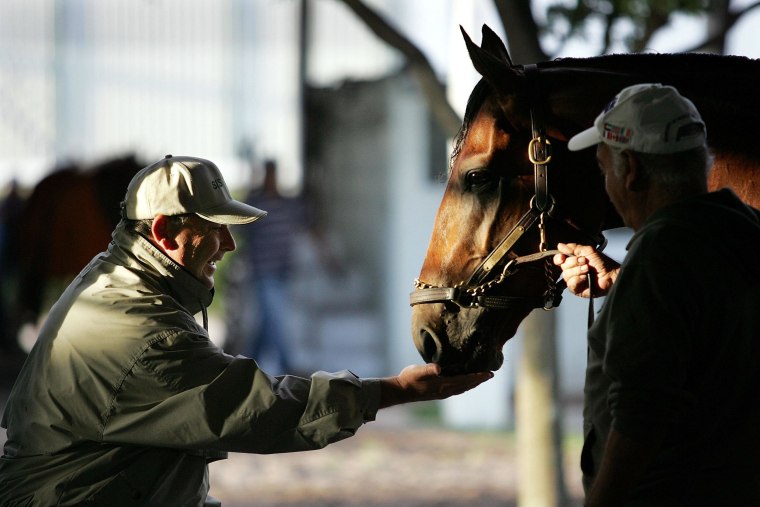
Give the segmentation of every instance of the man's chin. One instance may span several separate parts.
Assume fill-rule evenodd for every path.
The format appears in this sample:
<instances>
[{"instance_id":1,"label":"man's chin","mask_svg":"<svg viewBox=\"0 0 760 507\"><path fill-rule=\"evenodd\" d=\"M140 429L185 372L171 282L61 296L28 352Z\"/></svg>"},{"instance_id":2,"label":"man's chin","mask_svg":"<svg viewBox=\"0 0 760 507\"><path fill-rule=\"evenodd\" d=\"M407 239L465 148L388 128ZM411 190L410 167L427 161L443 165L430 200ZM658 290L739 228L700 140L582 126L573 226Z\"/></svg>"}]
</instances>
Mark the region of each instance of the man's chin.
<instances>
[{"instance_id":1,"label":"man's chin","mask_svg":"<svg viewBox=\"0 0 760 507\"><path fill-rule=\"evenodd\" d=\"M216 270L216 266L207 264L204 268L202 273L198 278L209 290L213 289L215 283L214 276Z\"/></svg>"},{"instance_id":2,"label":"man's chin","mask_svg":"<svg viewBox=\"0 0 760 507\"><path fill-rule=\"evenodd\" d=\"M212 290L213 289L215 284L214 281L214 277L212 276L207 276L205 275L200 277L196 277L208 290Z\"/></svg>"}]
</instances>

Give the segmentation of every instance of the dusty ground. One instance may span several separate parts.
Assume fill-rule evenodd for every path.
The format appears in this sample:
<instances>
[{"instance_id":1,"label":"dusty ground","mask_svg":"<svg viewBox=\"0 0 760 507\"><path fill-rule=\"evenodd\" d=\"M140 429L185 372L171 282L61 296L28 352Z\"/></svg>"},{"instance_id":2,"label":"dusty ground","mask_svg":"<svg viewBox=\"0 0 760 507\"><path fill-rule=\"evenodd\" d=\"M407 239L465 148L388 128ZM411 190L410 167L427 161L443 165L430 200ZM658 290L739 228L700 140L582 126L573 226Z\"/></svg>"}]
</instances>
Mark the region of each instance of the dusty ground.
<instances>
[{"instance_id":1,"label":"dusty ground","mask_svg":"<svg viewBox=\"0 0 760 507\"><path fill-rule=\"evenodd\" d=\"M324 507L460 507L514 507L519 471L515 459L513 434L506 432L457 431L433 426L406 426L403 414L397 414L393 422L365 426L355 437L315 452L263 456L257 455L231 454L229 459L211 465L211 494L222 500L223 507L286 507L301 506ZM579 445L571 438L566 446L566 481L571 494L573 507L582 505L580 479L576 470Z\"/></svg>"}]
</instances>

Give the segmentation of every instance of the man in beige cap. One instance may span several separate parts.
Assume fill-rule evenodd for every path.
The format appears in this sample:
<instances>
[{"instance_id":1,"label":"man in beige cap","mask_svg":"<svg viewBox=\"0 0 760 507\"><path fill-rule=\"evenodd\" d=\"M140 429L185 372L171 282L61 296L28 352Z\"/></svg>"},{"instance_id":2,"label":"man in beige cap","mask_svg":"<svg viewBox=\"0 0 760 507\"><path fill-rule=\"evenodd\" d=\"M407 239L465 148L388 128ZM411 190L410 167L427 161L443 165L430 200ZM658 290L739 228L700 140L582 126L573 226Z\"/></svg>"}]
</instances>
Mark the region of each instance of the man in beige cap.
<instances>
[{"instance_id":1,"label":"man in beige cap","mask_svg":"<svg viewBox=\"0 0 760 507\"><path fill-rule=\"evenodd\" d=\"M236 247L228 225L251 223L267 213L233 199L217 166L205 159L169 156L139 172L129 185L122 207L123 219L114 231L112 244L87 265L55 304L12 391L2 420L8 437L0 463L0 505L48 506L91 505L191 506L209 504L207 462L226 457L226 452L274 453L317 449L355 434L360 425L374 419L378 409L401 403L442 398L465 392L491 377L488 373L441 378L437 365L408 366L398 376L380 379L359 379L350 372L316 373L309 379L291 376L272 377L261 370L253 359L226 355L208 338L206 308L212 301L216 263ZM193 316L202 313L203 327Z\"/></svg>"},{"instance_id":2,"label":"man in beige cap","mask_svg":"<svg viewBox=\"0 0 760 507\"><path fill-rule=\"evenodd\" d=\"M706 177L712 161L706 143L706 128L694 105L673 87L642 83L623 89L597 118L593 126L570 139L568 146L573 151L595 146L608 195L627 226L635 230L622 266L587 245L559 244L555 263L561 266L570 291L585 297L592 293L607 296L598 318L589 330L584 415L584 445L581 460L588 507L760 506L760 438L756 435L760 424L760 277L756 254L760 249L760 213L742 203L729 189L708 193Z\"/></svg>"}]
</instances>

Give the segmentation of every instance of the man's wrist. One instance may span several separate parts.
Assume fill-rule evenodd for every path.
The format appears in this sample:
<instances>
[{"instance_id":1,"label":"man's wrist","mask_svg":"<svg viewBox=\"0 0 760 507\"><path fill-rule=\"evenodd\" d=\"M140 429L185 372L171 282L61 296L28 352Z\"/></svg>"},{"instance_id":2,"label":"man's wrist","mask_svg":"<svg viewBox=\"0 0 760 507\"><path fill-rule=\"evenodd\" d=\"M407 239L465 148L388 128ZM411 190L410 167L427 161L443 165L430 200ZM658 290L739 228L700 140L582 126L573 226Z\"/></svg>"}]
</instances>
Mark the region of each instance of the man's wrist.
<instances>
[{"instance_id":1,"label":"man's wrist","mask_svg":"<svg viewBox=\"0 0 760 507\"><path fill-rule=\"evenodd\" d=\"M380 398L379 407L380 409L385 408L403 403L403 389L400 384L397 376L392 377L387 377L379 379L380 389Z\"/></svg>"}]
</instances>

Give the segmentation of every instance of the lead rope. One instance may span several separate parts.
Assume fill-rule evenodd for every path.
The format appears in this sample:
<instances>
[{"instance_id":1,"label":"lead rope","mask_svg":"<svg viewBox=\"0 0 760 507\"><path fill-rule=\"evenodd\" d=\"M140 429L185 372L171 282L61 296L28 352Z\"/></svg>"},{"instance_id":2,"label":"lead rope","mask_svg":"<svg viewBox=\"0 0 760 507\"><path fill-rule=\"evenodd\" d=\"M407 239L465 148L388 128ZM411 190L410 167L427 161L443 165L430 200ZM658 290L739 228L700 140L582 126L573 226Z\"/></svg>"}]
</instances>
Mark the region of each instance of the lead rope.
<instances>
[{"instance_id":1,"label":"lead rope","mask_svg":"<svg viewBox=\"0 0 760 507\"><path fill-rule=\"evenodd\" d=\"M597 297L594 290L596 279L595 273L590 270L587 274L587 281L589 288L589 304L587 324L589 329L594 322L595 318L594 298ZM596 251L600 253L607 247L607 238L602 235L601 240L596 247Z\"/></svg>"},{"instance_id":2,"label":"lead rope","mask_svg":"<svg viewBox=\"0 0 760 507\"><path fill-rule=\"evenodd\" d=\"M589 301L587 323L587 327L590 329L595 319L594 297L595 297L593 285L595 278L590 269L587 275L587 281L589 288Z\"/></svg>"},{"instance_id":3,"label":"lead rope","mask_svg":"<svg viewBox=\"0 0 760 507\"><path fill-rule=\"evenodd\" d=\"M589 304L587 322L588 329L590 328L594 322L595 318L595 307L594 298L597 297L594 290L596 279L595 273L590 269L587 274L587 281L589 288ZM607 247L607 238L602 235L602 238L596 247L596 251L600 253Z\"/></svg>"}]
</instances>

